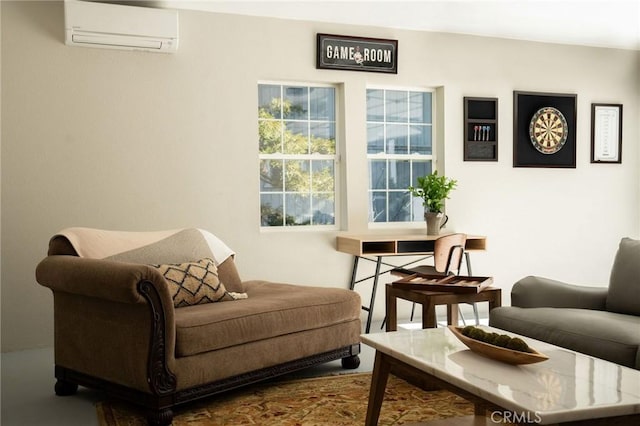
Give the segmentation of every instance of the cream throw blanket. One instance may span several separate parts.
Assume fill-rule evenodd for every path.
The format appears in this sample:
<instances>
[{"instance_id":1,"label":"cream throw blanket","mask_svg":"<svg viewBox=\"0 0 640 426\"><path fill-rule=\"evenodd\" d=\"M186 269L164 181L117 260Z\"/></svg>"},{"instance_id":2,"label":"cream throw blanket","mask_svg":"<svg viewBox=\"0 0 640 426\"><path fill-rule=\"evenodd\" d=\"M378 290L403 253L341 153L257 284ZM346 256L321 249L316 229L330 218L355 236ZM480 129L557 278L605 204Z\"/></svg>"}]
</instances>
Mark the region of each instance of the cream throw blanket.
<instances>
[{"instance_id":1,"label":"cream throw blanket","mask_svg":"<svg viewBox=\"0 0 640 426\"><path fill-rule=\"evenodd\" d=\"M217 267L235 253L218 238L209 232L201 229L189 228L162 231L140 232L114 231L80 227L73 227L62 230L52 238L63 237L70 242L80 257L100 259L109 259L145 263L168 263L198 260L207 257L213 258Z\"/></svg>"}]
</instances>

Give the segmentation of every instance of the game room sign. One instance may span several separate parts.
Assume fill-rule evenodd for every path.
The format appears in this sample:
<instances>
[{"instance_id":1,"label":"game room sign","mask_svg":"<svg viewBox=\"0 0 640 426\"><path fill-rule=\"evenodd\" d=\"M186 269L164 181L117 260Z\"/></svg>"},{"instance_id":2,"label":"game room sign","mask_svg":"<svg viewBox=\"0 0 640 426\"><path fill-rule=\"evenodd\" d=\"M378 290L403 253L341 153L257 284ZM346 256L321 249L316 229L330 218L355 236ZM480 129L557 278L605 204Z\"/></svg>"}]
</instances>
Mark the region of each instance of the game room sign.
<instances>
[{"instance_id":1,"label":"game room sign","mask_svg":"<svg viewBox=\"0 0 640 426\"><path fill-rule=\"evenodd\" d=\"M397 74L397 56L398 44L397 40L392 40L323 34L317 34L317 68L376 72L391 73Z\"/></svg>"}]
</instances>

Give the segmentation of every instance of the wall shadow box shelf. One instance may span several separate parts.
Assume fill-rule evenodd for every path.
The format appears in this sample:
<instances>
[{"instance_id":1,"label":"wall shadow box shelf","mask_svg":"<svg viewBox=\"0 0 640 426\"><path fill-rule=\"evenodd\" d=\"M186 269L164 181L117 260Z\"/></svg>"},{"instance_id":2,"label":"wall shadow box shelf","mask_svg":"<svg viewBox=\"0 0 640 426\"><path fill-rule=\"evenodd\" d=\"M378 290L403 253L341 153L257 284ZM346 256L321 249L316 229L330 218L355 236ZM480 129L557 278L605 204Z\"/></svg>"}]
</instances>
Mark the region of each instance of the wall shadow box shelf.
<instances>
[{"instance_id":1,"label":"wall shadow box shelf","mask_svg":"<svg viewBox=\"0 0 640 426\"><path fill-rule=\"evenodd\" d=\"M464 161L498 161L498 98L470 97L464 97Z\"/></svg>"}]
</instances>

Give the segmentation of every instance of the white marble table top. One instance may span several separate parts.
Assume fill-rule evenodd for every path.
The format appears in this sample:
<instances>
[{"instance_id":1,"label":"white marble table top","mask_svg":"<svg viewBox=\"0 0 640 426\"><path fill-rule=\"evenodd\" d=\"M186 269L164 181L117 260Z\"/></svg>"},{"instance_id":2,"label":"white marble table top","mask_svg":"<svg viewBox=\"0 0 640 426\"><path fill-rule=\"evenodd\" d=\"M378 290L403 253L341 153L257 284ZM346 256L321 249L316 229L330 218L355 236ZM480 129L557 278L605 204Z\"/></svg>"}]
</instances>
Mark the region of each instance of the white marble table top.
<instances>
[{"instance_id":1,"label":"white marble table top","mask_svg":"<svg viewBox=\"0 0 640 426\"><path fill-rule=\"evenodd\" d=\"M526 420L540 424L557 423L640 413L640 371L632 369L532 339L522 337L532 347L548 356L549 360L535 364L514 366L490 359L471 351L446 328L366 334L361 336L362 342L377 350L501 407ZM516 335L500 330L482 327L503 334Z\"/></svg>"}]
</instances>

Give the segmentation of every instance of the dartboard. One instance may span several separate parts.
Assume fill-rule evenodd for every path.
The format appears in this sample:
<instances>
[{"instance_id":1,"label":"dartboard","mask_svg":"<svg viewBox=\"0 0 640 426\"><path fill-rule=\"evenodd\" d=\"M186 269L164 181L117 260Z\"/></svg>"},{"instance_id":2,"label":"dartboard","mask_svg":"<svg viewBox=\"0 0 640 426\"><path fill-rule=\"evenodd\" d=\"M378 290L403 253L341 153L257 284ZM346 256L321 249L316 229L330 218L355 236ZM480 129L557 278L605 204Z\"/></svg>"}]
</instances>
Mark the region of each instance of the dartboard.
<instances>
[{"instance_id":1,"label":"dartboard","mask_svg":"<svg viewBox=\"0 0 640 426\"><path fill-rule=\"evenodd\" d=\"M530 122L529 129L529 133L530 139L534 147L540 152L544 154L553 154L559 151L564 145L567 139L568 133L568 127L567 122L564 116L558 109L551 107L543 107L534 114Z\"/></svg>"}]
</instances>

